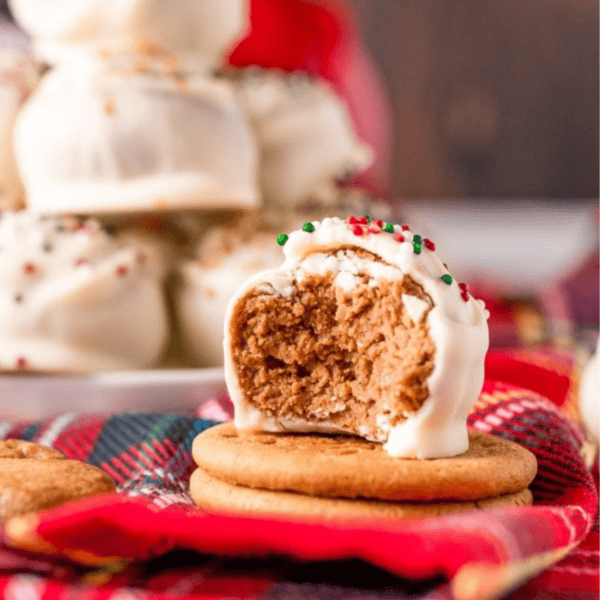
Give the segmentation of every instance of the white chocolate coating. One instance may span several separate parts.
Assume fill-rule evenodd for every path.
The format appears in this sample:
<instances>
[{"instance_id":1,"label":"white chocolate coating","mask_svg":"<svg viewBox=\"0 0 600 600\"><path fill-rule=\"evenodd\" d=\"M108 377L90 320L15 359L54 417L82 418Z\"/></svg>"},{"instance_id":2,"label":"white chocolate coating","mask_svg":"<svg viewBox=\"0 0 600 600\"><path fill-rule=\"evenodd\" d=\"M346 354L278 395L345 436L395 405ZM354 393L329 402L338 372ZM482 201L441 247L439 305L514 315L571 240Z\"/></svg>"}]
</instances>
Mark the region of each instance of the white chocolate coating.
<instances>
[{"instance_id":1,"label":"white chocolate coating","mask_svg":"<svg viewBox=\"0 0 600 600\"><path fill-rule=\"evenodd\" d=\"M303 75L285 75L277 71L263 71L251 69L235 80L238 92L238 97L252 124L261 150L261 189L266 202L277 207L293 207L313 197L330 201L337 196L330 191L337 181L367 168L373 160L372 150L356 137L350 117L344 105L325 81L312 81Z\"/></svg>"},{"instance_id":2,"label":"white chocolate coating","mask_svg":"<svg viewBox=\"0 0 600 600\"><path fill-rule=\"evenodd\" d=\"M315 232L294 231L284 246L285 261L280 267L258 273L245 282L231 300L227 310L224 342L226 383L235 408L235 426L241 429L257 428L269 431L340 431L334 424L326 422L315 423L304 420L267 417L251 406L240 386L233 359L228 326L238 301L254 288L276 295L291 295L297 282L307 273L333 272L338 286L350 293L357 280L355 276L359 269L368 274L376 284L377 280L410 277L423 288L433 301L433 307L426 316L429 333L435 345L434 368L427 380L429 396L416 412L404 415L406 420L391 428L384 414L380 415L379 436L373 441L383 441L385 450L392 456L423 458L449 457L464 453L468 447L466 419L481 390L484 377L484 360L489 342L487 319L489 314L481 301L468 296L463 300L456 280L449 285L440 278L448 272L434 251L422 247L421 255L413 253L413 234L395 225L393 233L384 232L355 236L352 231L353 226L338 218L328 218L314 223ZM381 258L384 263L359 259L363 264L353 261L336 260L330 251L347 246L362 248ZM399 242L394 238L401 233L407 241ZM418 306L407 306L407 311L418 311Z\"/></svg>"},{"instance_id":3,"label":"white chocolate coating","mask_svg":"<svg viewBox=\"0 0 600 600\"><path fill-rule=\"evenodd\" d=\"M89 372L122 369L136 369L151 366L159 360L168 340L169 330L162 282L165 266L155 263L153 250L143 242L137 243L131 235L125 240L116 235L110 235L94 220L80 222L71 218L43 218L28 211L7 212L0 217L0 278L2 282L0 297L0 368L5 369L27 369L45 371Z\"/></svg>"},{"instance_id":4,"label":"white chocolate coating","mask_svg":"<svg viewBox=\"0 0 600 600\"><path fill-rule=\"evenodd\" d=\"M199 253L200 259L182 262L178 270L180 282L174 291L174 296L178 329L187 350L199 366L221 366L223 362L223 332L227 305L235 292L246 279L257 272L280 265L281 255L273 246L273 241L277 234L257 233L246 240L233 230L218 229L212 231L202 244Z\"/></svg>"},{"instance_id":5,"label":"white chocolate coating","mask_svg":"<svg viewBox=\"0 0 600 600\"><path fill-rule=\"evenodd\" d=\"M16 51L5 49L0 49L0 208L13 208L23 201L24 193L22 182L18 173L14 156L13 139L13 131L18 112L31 93L40 78L40 66L30 58Z\"/></svg>"},{"instance_id":6,"label":"white chocolate coating","mask_svg":"<svg viewBox=\"0 0 600 600\"><path fill-rule=\"evenodd\" d=\"M595 352L586 365L583 372L580 385L579 398L581 417L587 431L593 441L597 444L600 439L600 368L600 342L599 340Z\"/></svg>"},{"instance_id":7,"label":"white chocolate coating","mask_svg":"<svg viewBox=\"0 0 600 600\"><path fill-rule=\"evenodd\" d=\"M209 208L251 208L258 202L258 157L254 139L229 84L204 75L182 77L155 71L137 72L116 67L109 62L86 60L79 63L55 68L46 76L19 115L15 130L15 149L17 162L28 197L28 205L37 212L89 214Z\"/></svg>"},{"instance_id":8,"label":"white chocolate coating","mask_svg":"<svg viewBox=\"0 0 600 600\"><path fill-rule=\"evenodd\" d=\"M249 25L247 1L241 0L220 0L216 2L207 0L10 0L11 9L21 26L33 36L36 50L39 56L52 64L64 62L83 52L96 53L115 48L129 47L141 43L158 47L170 52L174 52L193 62L207 66L214 66L220 64L225 54L246 31Z\"/></svg>"}]
</instances>

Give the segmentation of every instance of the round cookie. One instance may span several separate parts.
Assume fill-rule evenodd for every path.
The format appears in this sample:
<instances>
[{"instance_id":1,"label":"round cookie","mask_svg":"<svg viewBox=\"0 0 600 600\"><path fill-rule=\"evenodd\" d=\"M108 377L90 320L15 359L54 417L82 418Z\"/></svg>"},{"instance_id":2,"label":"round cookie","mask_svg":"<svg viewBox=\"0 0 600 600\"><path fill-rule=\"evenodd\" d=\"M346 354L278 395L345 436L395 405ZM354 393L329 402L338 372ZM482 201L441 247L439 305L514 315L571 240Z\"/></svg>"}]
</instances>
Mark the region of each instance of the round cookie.
<instances>
[{"instance_id":1,"label":"round cookie","mask_svg":"<svg viewBox=\"0 0 600 600\"><path fill-rule=\"evenodd\" d=\"M454 512L479 509L491 509L532 504L532 494L527 488L511 494L465 502L455 501L421 503L415 502L391 502L372 500L353 500L338 498L319 498L291 492L279 492L249 488L223 482L198 469L193 472L190 481L190 491L195 504L206 510L269 516L291 516L303 518L317 518L321 521L329 519L348 519L386 517L407 518L429 517Z\"/></svg>"},{"instance_id":2,"label":"round cookie","mask_svg":"<svg viewBox=\"0 0 600 600\"><path fill-rule=\"evenodd\" d=\"M0 522L10 518L54 507L63 503L99 493L115 492L115 485L112 479L102 470L94 466L74 460L68 460L59 451L36 444L14 440L0 441Z\"/></svg>"},{"instance_id":3,"label":"round cookie","mask_svg":"<svg viewBox=\"0 0 600 600\"><path fill-rule=\"evenodd\" d=\"M315 434L276 434L265 432L238 431L232 423L224 423L204 431L194 439L193 456L197 465L211 475L229 483L278 491L288 490L315 496L355 498L359 497L383 500L474 500L518 492L529 485L536 475L537 463L534 454L517 444L501 438L469 430L469 449L462 455L450 458L423 460L395 458L388 455L379 444L352 437Z\"/></svg>"}]
</instances>

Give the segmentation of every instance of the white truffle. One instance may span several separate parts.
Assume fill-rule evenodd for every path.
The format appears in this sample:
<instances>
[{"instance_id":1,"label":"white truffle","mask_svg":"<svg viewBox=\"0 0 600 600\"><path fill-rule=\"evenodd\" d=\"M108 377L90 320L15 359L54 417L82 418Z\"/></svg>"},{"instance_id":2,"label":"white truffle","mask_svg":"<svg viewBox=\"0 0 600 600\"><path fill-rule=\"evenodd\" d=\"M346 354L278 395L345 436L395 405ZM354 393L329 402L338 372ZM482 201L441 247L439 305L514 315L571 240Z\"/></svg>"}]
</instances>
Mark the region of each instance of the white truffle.
<instances>
[{"instance_id":1,"label":"white truffle","mask_svg":"<svg viewBox=\"0 0 600 600\"><path fill-rule=\"evenodd\" d=\"M205 366L219 366L223 364L223 332L226 307L233 294L248 277L259 271L279 265L282 254L272 247L278 234L262 232L246 237L236 230L220 228L212 231L202 243L198 251L199 259L184 261L179 267L179 284L175 291L175 305L179 332L186 348L198 365Z\"/></svg>"},{"instance_id":2,"label":"white truffle","mask_svg":"<svg viewBox=\"0 0 600 600\"><path fill-rule=\"evenodd\" d=\"M162 283L165 266L156 263L154 251L143 242L137 243L131 236L126 240L108 233L94 219L82 222L72 218L43 217L27 211L7 212L0 217L0 278L3 283L0 293L0 367L4 369L27 369L45 371L89 372L122 369L136 369L154 365L162 354L170 335Z\"/></svg>"},{"instance_id":3,"label":"white truffle","mask_svg":"<svg viewBox=\"0 0 600 600\"><path fill-rule=\"evenodd\" d=\"M600 426L600 369L599 365L600 361L599 355L600 345L600 341L597 346L594 354L589 360L584 369L580 385L579 398L581 418L590 437L597 445L600 438L599 432Z\"/></svg>"},{"instance_id":4,"label":"white truffle","mask_svg":"<svg viewBox=\"0 0 600 600\"><path fill-rule=\"evenodd\" d=\"M284 242L285 261L276 268L263 271L249 278L236 292L229 303L225 319L224 362L226 382L235 410L235 424L238 429L259 429L267 431L304 431L341 432L363 435L369 439L384 443L383 449L393 456L422 459L454 456L466 452L468 445L466 420L482 388L484 377L484 360L489 344L488 313L482 301L475 299L451 277L429 241L418 238L411 232L393 224L348 222L335 217L312 223L314 230L293 231ZM379 282L403 282L407 277L421 287L432 307L424 316L415 304L411 307L404 305L413 325L424 324L433 344L433 369L426 379L427 395L418 409L405 412L395 425L388 424L391 409L398 418L400 407L380 405L375 416L379 431L365 435L365 423L355 422L351 430L341 427L333 420L325 420L290 409L294 400L288 397L276 400L289 411L283 416L271 405L265 413L253 403L253 398L241 384L242 374L258 374L254 381L278 376L290 378L298 371L298 389L305 390L313 368L317 374L322 363L309 363L319 343L318 353L326 347L336 349L335 340L323 339L309 328L288 331L275 320L274 330L285 339L304 339L302 347L309 347L306 364L287 363L286 347L279 346L277 340L263 339L261 332L252 332L252 342L238 347L235 342L239 324L249 318L243 311L245 299L254 294L269 307L256 320L264 330L271 314L277 320L278 305L285 305L287 310L304 314L304 305L288 305L271 298L293 299L301 283L309 275L327 276L332 279L336 297L350 297L349 303L336 305L340 307L354 306L354 290L364 294L365 279L369 288L379 286ZM380 322L381 348L394 348L395 339L385 337L397 324ZM246 352L251 353L252 367L236 362L236 358ZM347 362L359 361L360 353L344 355ZM382 373L380 385L388 386L387 378L394 370ZM268 374L279 364L284 374ZM258 355L263 357L264 369L257 367ZM355 345L360 351L362 340L358 338ZM360 255L363 250L373 256ZM357 306L363 306L357 297Z\"/></svg>"},{"instance_id":5,"label":"white truffle","mask_svg":"<svg viewBox=\"0 0 600 600\"><path fill-rule=\"evenodd\" d=\"M251 122L261 150L260 180L263 197L268 204L279 207L293 207L315 197L326 202L335 200L336 194L332 192L336 181L367 168L372 160L372 150L357 138L349 115L343 103L326 82L310 79L303 75L285 75L277 71L263 71L252 69L235 79L239 100Z\"/></svg>"},{"instance_id":6,"label":"white truffle","mask_svg":"<svg viewBox=\"0 0 600 600\"><path fill-rule=\"evenodd\" d=\"M254 139L229 84L207 76L181 77L152 69L144 72L117 68L110 62L85 60L80 64L57 67L46 76L19 116L15 131L15 146L17 162L28 196L28 205L36 211L47 213L80 213L87 214L171 210L189 208L248 208L256 205L259 194L257 184L258 157Z\"/></svg>"}]
</instances>

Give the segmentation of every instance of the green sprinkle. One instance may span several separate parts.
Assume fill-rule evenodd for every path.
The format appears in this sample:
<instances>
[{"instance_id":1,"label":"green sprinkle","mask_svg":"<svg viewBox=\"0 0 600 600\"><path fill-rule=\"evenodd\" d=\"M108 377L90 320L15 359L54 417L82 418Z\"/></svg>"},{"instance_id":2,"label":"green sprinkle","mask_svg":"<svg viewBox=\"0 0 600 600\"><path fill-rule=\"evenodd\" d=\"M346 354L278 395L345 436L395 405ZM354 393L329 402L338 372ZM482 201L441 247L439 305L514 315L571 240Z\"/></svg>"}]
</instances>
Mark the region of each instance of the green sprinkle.
<instances>
[{"instance_id":1,"label":"green sprinkle","mask_svg":"<svg viewBox=\"0 0 600 600\"><path fill-rule=\"evenodd\" d=\"M280 246L284 246L287 241L288 241L289 237L287 234L283 234L282 232L277 238L277 242Z\"/></svg>"},{"instance_id":2,"label":"green sprinkle","mask_svg":"<svg viewBox=\"0 0 600 600\"><path fill-rule=\"evenodd\" d=\"M371 222L371 217L369 215L365 214L364 217L368 220L366 221Z\"/></svg>"},{"instance_id":3,"label":"green sprinkle","mask_svg":"<svg viewBox=\"0 0 600 600\"><path fill-rule=\"evenodd\" d=\"M311 233L314 232L315 228L313 224L311 222L307 222L303 224L302 229L303 231Z\"/></svg>"},{"instance_id":4,"label":"green sprinkle","mask_svg":"<svg viewBox=\"0 0 600 600\"><path fill-rule=\"evenodd\" d=\"M445 274L441 276L442 281L449 285L452 283L452 279L451 275L447 274Z\"/></svg>"},{"instance_id":5,"label":"green sprinkle","mask_svg":"<svg viewBox=\"0 0 600 600\"><path fill-rule=\"evenodd\" d=\"M413 245L413 249L415 254L420 254L422 249L421 244L417 243L414 243Z\"/></svg>"},{"instance_id":6,"label":"green sprinkle","mask_svg":"<svg viewBox=\"0 0 600 600\"><path fill-rule=\"evenodd\" d=\"M422 243L422 237L419 235L414 235L413 238L413 243L415 243L419 245Z\"/></svg>"},{"instance_id":7,"label":"green sprinkle","mask_svg":"<svg viewBox=\"0 0 600 600\"><path fill-rule=\"evenodd\" d=\"M388 222L389 223L386 223L383 229L385 232L392 233L394 232L394 228L393 224Z\"/></svg>"},{"instance_id":8,"label":"green sprinkle","mask_svg":"<svg viewBox=\"0 0 600 600\"><path fill-rule=\"evenodd\" d=\"M44 244L43 249L45 252L49 252L53 249L52 248L51 244L47 243L48 244Z\"/></svg>"}]
</instances>

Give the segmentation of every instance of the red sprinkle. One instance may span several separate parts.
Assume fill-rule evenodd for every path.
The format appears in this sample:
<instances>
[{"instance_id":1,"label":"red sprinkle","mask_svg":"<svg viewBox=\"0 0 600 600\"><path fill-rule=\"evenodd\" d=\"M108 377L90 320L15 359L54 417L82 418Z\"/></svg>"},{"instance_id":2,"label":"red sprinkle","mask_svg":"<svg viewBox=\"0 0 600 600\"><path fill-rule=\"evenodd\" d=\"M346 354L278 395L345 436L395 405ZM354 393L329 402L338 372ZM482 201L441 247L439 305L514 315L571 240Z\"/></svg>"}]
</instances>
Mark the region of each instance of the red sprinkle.
<instances>
[{"instance_id":1,"label":"red sprinkle","mask_svg":"<svg viewBox=\"0 0 600 600\"><path fill-rule=\"evenodd\" d=\"M26 263L23 268L25 273L30 274L32 274L35 270L35 266L31 263Z\"/></svg>"},{"instance_id":2,"label":"red sprinkle","mask_svg":"<svg viewBox=\"0 0 600 600\"><path fill-rule=\"evenodd\" d=\"M376 219L373 224L380 228L383 228L384 223L383 222L381 219Z\"/></svg>"},{"instance_id":3,"label":"red sprinkle","mask_svg":"<svg viewBox=\"0 0 600 600\"><path fill-rule=\"evenodd\" d=\"M81 266L87 263L89 261L85 258L80 258L75 261L74 266L77 267Z\"/></svg>"},{"instance_id":4,"label":"red sprinkle","mask_svg":"<svg viewBox=\"0 0 600 600\"><path fill-rule=\"evenodd\" d=\"M118 276L125 276L128 272L128 267L124 265L121 265L117 267L116 272Z\"/></svg>"},{"instance_id":5,"label":"red sprinkle","mask_svg":"<svg viewBox=\"0 0 600 600\"><path fill-rule=\"evenodd\" d=\"M404 231L408 231L410 230L408 225L402 225L401 228Z\"/></svg>"},{"instance_id":6,"label":"red sprinkle","mask_svg":"<svg viewBox=\"0 0 600 600\"><path fill-rule=\"evenodd\" d=\"M359 220L355 217L353 216L349 216L346 221L349 224L353 224L351 225L358 224L359 224Z\"/></svg>"},{"instance_id":7,"label":"red sprinkle","mask_svg":"<svg viewBox=\"0 0 600 600\"><path fill-rule=\"evenodd\" d=\"M369 222L367 218L363 216L364 217L359 217L358 221L360 224L367 225Z\"/></svg>"},{"instance_id":8,"label":"red sprinkle","mask_svg":"<svg viewBox=\"0 0 600 600\"><path fill-rule=\"evenodd\" d=\"M377 234L381 233L381 229L380 229L376 227L371 227L368 229L369 233Z\"/></svg>"},{"instance_id":9,"label":"red sprinkle","mask_svg":"<svg viewBox=\"0 0 600 600\"><path fill-rule=\"evenodd\" d=\"M469 299L469 297L468 292L465 291L461 293L461 297L463 301L467 302Z\"/></svg>"},{"instance_id":10,"label":"red sprinkle","mask_svg":"<svg viewBox=\"0 0 600 600\"><path fill-rule=\"evenodd\" d=\"M16 361L16 368L19 369L23 369L27 368L28 364L25 358L23 357L18 357Z\"/></svg>"},{"instance_id":11,"label":"red sprinkle","mask_svg":"<svg viewBox=\"0 0 600 600\"><path fill-rule=\"evenodd\" d=\"M363 228L359 225L357 224L355 225L354 225L352 229L352 233L356 236L362 236L364 232Z\"/></svg>"},{"instance_id":12,"label":"red sprinkle","mask_svg":"<svg viewBox=\"0 0 600 600\"><path fill-rule=\"evenodd\" d=\"M399 234L395 236L394 239L399 242L404 242L405 240L404 236L400 234Z\"/></svg>"},{"instance_id":13,"label":"red sprinkle","mask_svg":"<svg viewBox=\"0 0 600 600\"><path fill-rule=\"evenodd\" d=\"M468 288L466 283L459 283L458 286L461 291L466 293Z\"/></svg>"},{"instance_id":14,"label":"red sprinkle","mask_svg":"<svg viewBox=\"0 0 600 600\"><path fill-rule=\"evenodd\" d=\"M423 241L424 244L427 249L431 251L435 251L435 244L430 240L426 238Z\"/></svg>"}]
</instances>

